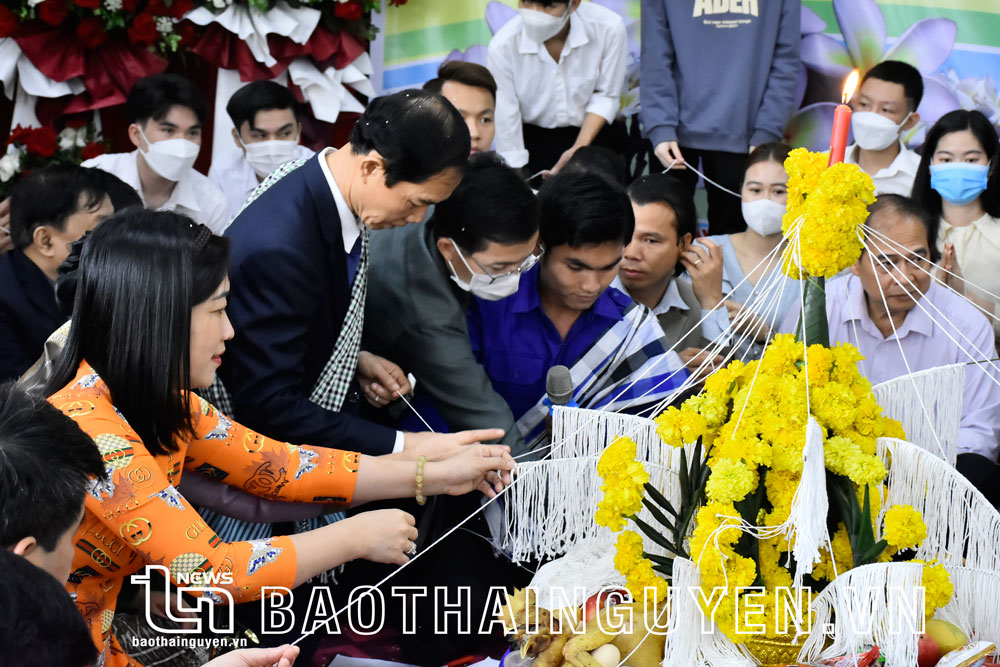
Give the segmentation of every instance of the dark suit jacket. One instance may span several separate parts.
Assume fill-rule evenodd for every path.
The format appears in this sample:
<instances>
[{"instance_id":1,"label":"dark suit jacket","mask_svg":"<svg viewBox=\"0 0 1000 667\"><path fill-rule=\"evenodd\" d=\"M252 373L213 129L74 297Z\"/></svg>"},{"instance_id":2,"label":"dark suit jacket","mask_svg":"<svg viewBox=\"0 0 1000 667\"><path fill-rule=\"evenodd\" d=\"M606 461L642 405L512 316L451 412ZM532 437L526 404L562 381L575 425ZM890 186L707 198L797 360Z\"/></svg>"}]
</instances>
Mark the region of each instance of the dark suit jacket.
<instances>
[{"instance_id":1,"label":"dark suit jacket","mask_svg":"<svg viewBox=\"0 0 1000 667\"><path fill-rule=\"evenodd\" d=\"M296 443L335 447L374 455L392 452L396 431L346 413L329 411L308 401L311 391L333 350L344 319L350 295L340 221L334 199L316 156L269 188L234 220L224 234L231 240L229 315L235 330L235 338L229 342L219 373L233 399L236 420L268 436Z\"/></svg>"},{"instance_id":2,"label":"dark suit jacket","mask_svg":"<svg viewBox=\"0 0 1000 667\"><path fill-rule=\"evenodd\" d=\"M511 446L515 456L525 446L507 404L494 389L485 371L473 356L467 324L468 294L455 285L437 248L431 227L425 222L399 229L374 232L371 236L369 282L363 342L366 349L397 363L417 379L416 391L426 394L452 431L495 427L507 430L502 442Z\"/></svg>"},{"instance_id":3,"label":"dark suit jacket","mask_svg":"<svg viewBox=\"0 0 1000 667\"><path fill-rule=\"evenodd\" d=\"M53 285L41 270L19 250L15 249L0 257L0 381L16 379L30 367L41 355L45 341L66 319L58 309Z\"/></svg>"}]
</instances>

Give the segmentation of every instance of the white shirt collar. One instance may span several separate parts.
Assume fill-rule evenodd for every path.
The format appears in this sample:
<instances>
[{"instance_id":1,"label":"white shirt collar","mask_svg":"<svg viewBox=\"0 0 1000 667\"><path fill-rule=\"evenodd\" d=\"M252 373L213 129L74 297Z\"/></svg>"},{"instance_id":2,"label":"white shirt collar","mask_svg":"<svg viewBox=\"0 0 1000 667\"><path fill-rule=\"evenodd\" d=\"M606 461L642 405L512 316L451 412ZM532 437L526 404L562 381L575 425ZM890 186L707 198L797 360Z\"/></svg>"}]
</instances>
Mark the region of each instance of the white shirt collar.
<instances>
[{"instance_id":1,"label":"white shirt collar","mask_svg":"<svg viewBox=\"0 0 1000 667\"><path fill-rule=\"evenodd\" d=\"M671 279L660 301L652 310L653 314L658 315L666 313L672 308L676 308L680 310L688 310L689 308L687 304L683 299L677 286L675 279ZM619 276L616 276L612 284L613 287L629 295L628 289L623 285Z\"/></svg>"},{"instance_id":2,"label":"white shirt collar","mask_svg":"<svg viewBox=\"0 0 1000 667\"><path fill-rule=\"evenodd\" d=\"M920 156L913 151L907 148L900 139L898 142L899 152L890 165L878 171L873 177L886 178L902 173L909 175L914 176L919 166ZM856 143L848 146L846 151L845 162L852 164L857 164L857 160L860 149Z\"/></svg>"},{"instance_id":3,"label":"white shirt collar","mask_svg":"<svg viewBox=\"0 0 1000 667\"><path fill-rule=\"evenodd\" d=\"M173 210L180 207L193 211L203 211L198 202L199 198L191 175L193 169L180 180L176 184L166 202L161 206L159 210ZM139 151L137 149L131 152L131 159L124 161L124 172L116 175L135 189L145 204L145 197L139 175L138 164Z\"/></svg>"},{"instance_id":4,"label":"white shirt collar","mask_svg":"<svg viewBox=\"0 0 1000 667\"><path fill-rule=\"evenodd\" d=\"M348 205L338 185L331 172L326 157L336 152L336 148L328 147L319 152L318 158L321 170L326 178L336 205L340 219L345 253L350 253L361 234L363 227L361 222ZM348 222L353 221L353 225Z\"/></svg>"}]
</instances>

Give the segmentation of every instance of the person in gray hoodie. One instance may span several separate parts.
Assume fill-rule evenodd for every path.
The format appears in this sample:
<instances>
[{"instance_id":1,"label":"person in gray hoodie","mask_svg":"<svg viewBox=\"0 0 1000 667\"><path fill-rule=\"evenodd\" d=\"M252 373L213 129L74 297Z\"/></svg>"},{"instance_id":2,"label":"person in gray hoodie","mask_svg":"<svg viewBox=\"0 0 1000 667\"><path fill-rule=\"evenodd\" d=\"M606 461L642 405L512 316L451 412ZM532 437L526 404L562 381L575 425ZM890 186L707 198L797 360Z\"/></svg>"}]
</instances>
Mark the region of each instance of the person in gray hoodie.
<instances>
[{"instance_id":1,"label":"person in gray hoodie","mask_svg":"<svg viewBox=\"0 0 1000 667\"><path fill-rule=\"evenodd\" d=\"M781 139L795 101L800 65L801 0L642 0L641 10L640 119L658 160L675 171L694 190L699 176L685 166L700 167L707 176L730 190L738 191L745 159L755 146ZM746 228L740 210L740 199L707 183L709 234L736 233Z\"/></svg>"}]
</instances>

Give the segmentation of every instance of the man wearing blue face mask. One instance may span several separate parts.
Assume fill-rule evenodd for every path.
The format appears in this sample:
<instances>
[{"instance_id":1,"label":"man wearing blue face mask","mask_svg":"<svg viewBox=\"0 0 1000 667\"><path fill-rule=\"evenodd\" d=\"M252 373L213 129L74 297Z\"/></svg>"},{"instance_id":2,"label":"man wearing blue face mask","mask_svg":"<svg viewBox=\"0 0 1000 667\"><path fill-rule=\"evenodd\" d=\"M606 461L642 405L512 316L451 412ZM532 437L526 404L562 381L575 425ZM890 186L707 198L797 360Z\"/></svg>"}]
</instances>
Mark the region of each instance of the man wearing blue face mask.
<instances>
[{"instance_id":1,"label":"man wearing blue face mask","mask_svg":"<svg viewBox=\"0 0 1000 667\"><path fill-rule=\"evenodd\" d=\"M578 0L519 0L518 15L498 31L489 44L487 65L497 82L496 111L496 147L512 167L525 167L531 174L543 170L559 171L580 147L592 144L602 145L620 152L625 139L624 126L614 124L625 79L627 38L624 22L616 13L595 3Z\"/></svg>"},{"instance_id":2,"label":"man wearing blue face mask","mask_svg":"<svg viewBox=\"0 0 1000 667\"><path fill-rule=\"evenodd\" d=\"M915 178L913 199L940 220L937 245L942 254L942 266L952 273L940 272L938 277L988 312L995 332L1000 332L1000 307L995 295L1000 295L1000 273L996 268L1000 263L1000 180L996 168L1000 146L994 129L984 115L977 111L956 110L943 116L928 132L920 165Z\"/></svg>"},{"instance_id":3,"label":"man wearing blue face mask","mask_svg":"<svg viewBox=\"0 0 1000 667\"><path fill-rule=\"evenodd\" d=\"M145 206L150 209L172 211L185 215L220 235L230 220L229 208L222 191L204 175L194 169L194 164L200 152L203 126L208 114L208 104L204 97L191 81L177 74L164 74L140 79L129 93L126 106L130 121L128 137L137 150L129 153L105 154L84 162L82 166L99 168L116 176L137 191Z\"/></svg>"},{"instance_id":4,"label":"man wearing blue face mask","mask_svg":"<svg viewBox=\"0 0 1000 667\"><path fill-rule=\"evenodd\" d=\"M517 291L521 274L535 264L542 254L538 244L539 206L533 194L516 172L507 166L495 153L475 153L469 163L469 173L450 198L437 205L428 223L372 234L368 292L363 339L363 348L397 363L417 378L413 407L438 430L458 431L483 425L505 429L504 444L510 445L515 456L523 442L506 402L493 389L485 372L473 356L466 323L466 311L473 296L489 300L501 299ZM405 405L393 405L404 428L425 429Z\"/></svg>"}]
</instances>

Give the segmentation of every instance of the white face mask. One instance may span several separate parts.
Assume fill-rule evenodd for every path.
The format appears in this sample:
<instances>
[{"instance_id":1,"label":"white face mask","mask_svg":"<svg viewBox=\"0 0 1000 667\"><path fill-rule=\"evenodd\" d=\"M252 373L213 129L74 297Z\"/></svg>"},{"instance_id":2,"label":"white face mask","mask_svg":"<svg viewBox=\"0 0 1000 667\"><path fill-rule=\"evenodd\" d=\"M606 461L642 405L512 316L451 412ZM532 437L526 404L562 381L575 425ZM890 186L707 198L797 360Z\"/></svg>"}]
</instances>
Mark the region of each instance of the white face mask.
<instances>
[{"instance_id":1,"label":"white face mask","mask_svg":"<svg viewBox=\"0 0 1000 667\"><path fill-rule=\"evenodd\" d=\"M744 219L751 230L762 236L768 236L781 232L782 220L785 210L785 206L770 199L759 199L751 202L742 202L741 206Z\"/></svg>"},{"instance_id":2,"label":"white face mask","mask_svg":"<svg viewBox=\"0 0 1000 667\"><path fill-rule=\"evenodd\" d=\"M246 144L238 137L239 144L246 150L245 159L257 176L263 179L284 163L294 160L297 154L298 140L270 140Z\"/></svg>"},{"instance_id":3,"label":"white face mask","mask_svg":"<svg viewBox=\"0 0 1000 667\"><path fill-rule=\"evenodd\" d=\"M553 16L541 11L523 8L518 10L522 22L525 35L531 40L540 43L544 42L558 34L563 28L569 19L570 10L568 3L566 11L562 16Z\"/></svg>"},{"instance_id":4,"label":"white face mask","mask_svg":"<svg viewBox=\"0 0 1000 667\"><path fill-rule=\"evenodd\" d=\"M855 141L862 149L876 151L887 148L898 140L900 129L911 114L909 112L900 124L896 124L883 115L873 112L858 112L853 114L851 119L852 129Z\"/></svg>"},{"instance_id":5,"label":"white face mask","mask_svg":"<svg viewBox=\"0 0 1000 667\"><path fill-rule=\"evenodd\" d=\"M140 134L147 144L147 151L139 149L148 165L155 173L168 180L176 182L180 180L192 169L200 151L200 145L186 139L171 139L151 143L144 133L141 126L139 126Z\"/></svg>"},{"instance_id":6,"label":"white face mask","mask_svg":"<svg viewBox=\"0 0 1000 667\"><path fill-rule=\"evenodd\" d=\"M457 244L452 241L457 254L472 276L469 281L462 280L456 274L455 268L449 260L448 264L452 271L451 278L463 291L469 292L475 296L488 301L495 301L509 296L515 293L518 289L520 273L516 271L502 276L494 277L475 272L463 256Z\"/></svg>"}]
</instances>

